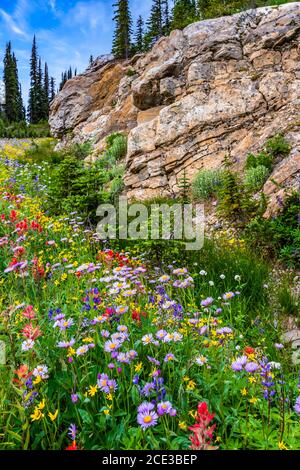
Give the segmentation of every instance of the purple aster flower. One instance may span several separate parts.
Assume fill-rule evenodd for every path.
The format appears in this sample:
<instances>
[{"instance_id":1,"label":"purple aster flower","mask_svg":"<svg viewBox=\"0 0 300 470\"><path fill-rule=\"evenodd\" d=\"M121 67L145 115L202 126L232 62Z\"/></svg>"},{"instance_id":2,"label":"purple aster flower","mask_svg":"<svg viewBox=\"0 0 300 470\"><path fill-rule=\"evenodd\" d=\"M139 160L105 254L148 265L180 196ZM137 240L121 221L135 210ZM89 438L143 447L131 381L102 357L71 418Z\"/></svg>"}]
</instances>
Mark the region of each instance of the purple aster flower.
<instances>
[{"instance_id":1,"label":"purple aster flower","mask_svg":"<svg viewBox=\"0 0 300 470\"><path fill-rule=\"evenodd\" d=\"M203 307L207 307L211 305L214 301L215 300L211 297L208 297L202 301L201 302L201 306Z\"/></svg>"},{"instance_id":2,"label":"purple aster flower","mask_svg":"<svg viewBox=\"0 0 300 470\"><path fill-rule=\"evenodd\" d=\"M146 383L144 387L141 391L141 393L145 396L149 396L154 389L155 387L153 383L151 382L147 383Z\"/></svg>"},{"instance_id":3,"label":"purple aster flower","mask_svg":"<svg viewBox=\"0 0 300 470\"><path fill-rule=\"evenodd\" d=\"M133 384L136 385L139 383L139 376L137 375L136 374L133 378Z\"/></svg>"},{"instance_id":4,"label":"purple aster flower","mask_svg":"<svg viewBox=\"0 0 300 470\"><path fill-rule=\"evenodd\" d=\"M232 299L235 295L236 294L232 292L228 292L224 294L223 297L224 300L228 300Z\"/></svg>"},{"instance_id":5,"label":"purple aster flower","mask_svg":"<svg viewBox=\"0 0 300 470\"><path fill-rule=\"evenodd\" d=\"M89 349L90 348L86 345L82 345L84 346L80 346L76 351L76 355L78 356L81 356L87 353Z\"/></svg>"},{"instance_id":6,"label":"purple aster flower","mask_svg":"<svg viewBox=\"0 0 300 470\"><path fill-rule=\"evenodd\" d=\"M114 369L115 368L115 364L113 363L109 363L108 366L109 369Z\"/></svg>"},{"instance_id":7,"label":"purple aster flower","mask_svg":"<svg viewBox=\"0 0 300 470\"><path fill-rule=\"evenodd\" d=\"M109 378L107 374L99 374L98 377L97 384L101 392L102 391L107 394L110 392L109 385Z\"/></svg>"},{"instance_id":8,"label":"purple aster flower","mask_svg":"<svg viewBox=\"0 0 300 470\"><path fill-rule=\"evenodd\" d=\"M158 416L154 411L148 411L150 412L138 413L137 420L138 423L141 427L144 430L157 424Z\"/></svg>"},{"instance_id":9,"label":"purple aster flower","mask_svg":"<svg viewBox=\"0 0 300 470\"><path fill-rule=\"evenodd\" d=\"M75 424L71 424L68 430L69 431L68 433L71 439L74 441L76 440L77 429Z\"/></svg>"},{"instance_id":10,"label":"purple aster flower","mask_svg":"<svg viewBox=\"0 0 300 470\"><path fill-rule=\"evenodd\" d=\"M121 352L117 355L117 361L121 363L129 363L129 359L127 353Z\"/></svg>"},{"instance_id":11,"label":"purple aster flower","mask_svg":"<svg viewBox=\"0 0 300 470\"><path fill-rule=\"evenodd\" d=\"M78 399L78 395L76 394L71 394L71 397L72 403L75 403L73 404L77 403Z\"/></svg>"},{"instance_id":12,"label":"purple aster flower","mask_svg":"<svg viewBox=\"0 0 300 470\"><path fill-rule=\"evenodd\" d=\"M159 416L163 415L164 414L168 414L172 408L172 404L168 401L164 401L166 402L162 402L158 403L157 408L157 412Z\"/></svg>"},{"instance_id":13,"label":"purple aster flower","mask_svg":"<svg viewBox=\"0 0 300 470\"><path fill-rule=\"evenodd\" d=\"M247 356L242 356L238 358L237 359L237 360L233 362L231 366L234 371L241 371L246 364L247 362Z\"/></svg>"},{"instance_id":14,"label":"purple aster flower","mask_svg":"<svg viewBox=\"0 0 300 470\"><path fill-rule=\"evenodd\" d=\"M259 368L258 364L254 362L250 362L245 365L245 369L248 373L252 373L256 372Z\"/></svg>"},{"instance_id":15,"label":"purple aster flower","mask_svg":"<svg viewBox=\"0 0 300 470\"><path fill-rule=\"evenodd\" d=\"M107 352L113 352L115 351L121 346L119 342L117 341L106 341L104 345L104 350Z\"/></svg>"},{"instance_id":16,"label":"purple aster flower","mask_svg":"<svg viewBox=\"0 0 300 470\"><path fill-rule=\"evenodd\" d=\"M146 402L144 402L140 405L139 405L138 409L138 413L144 413L152 411L154 408L154 404Z\"/></svg>"},{"instance_id":17,"label":"purple aster flower","mask_svg":"<svg viewBox=\"0 0 300 470\"><path fill-rule=\"evenodd\" d=\"M169 353L165 356L164 361L165 363L170 362L174 360L175 360L175 358L174 354L170 353Z\"/></svg>"},{"instance_id":18,"label":"purple aster flower","mask_svg":"<svg viewBox=\"0 0 300 470\"><path fill-rule=\"evenodd\" d=\"M128 353L129 358L132 359L133 359L138 356L138 353L134 350L130 350Z\"/></svg>"},{"instance_id":19,"label":"purple aster flower","mask_svg":"<svg viewBox=\"0 0 300 470\"><path fill-rule=\"evenodd\" d=\"M117 383L115 379L111 379L110 381L109 379L107 383L109 388L110 393L114 392L116 391L118 387Z\"/></svg>"},{"instance_id":20,"label":"purple aster flower","mask_svg":"<svg viewBox=\"0 0 300 470\"><path fill-rule=\"evenodd\" d=\"M57 344L57 347L62 348L67 348L72 347L75 343L75 339L72 338L70 341L66 342L67 341L62 341Z\"/></svg>"},{"instance_id":21,"label":"purple aster flower","mask_svg":"<svg viewBox=\"0 0 300 470\"><path fill-rule=\"evenodd\" d=\"M160 364L160 362L154 358L150 356L147 356L147 357L149 361L157 366L161 365Z\"/></svg>"},{"instance_id":22,"label":"purple aster flower","mask_svg":"<svg viewBox=\"0 0 300 470\"><path fill-rule=\"evenodd\" d=\"M275 348L279 350L284 348L284 345L280 343L276 343L274 344Z\"/></svg>"},{"instance_id":23,"label":"purple aster flower","mask_svg":"<svg viewBox=\"0 0 300 470\"><path fill-rule=\"evenodd\" d=\"M101 332L101 336L105 338L108 338L110 335L109 331L105 330L102 330Z\"/></svg>"}]
</instances>

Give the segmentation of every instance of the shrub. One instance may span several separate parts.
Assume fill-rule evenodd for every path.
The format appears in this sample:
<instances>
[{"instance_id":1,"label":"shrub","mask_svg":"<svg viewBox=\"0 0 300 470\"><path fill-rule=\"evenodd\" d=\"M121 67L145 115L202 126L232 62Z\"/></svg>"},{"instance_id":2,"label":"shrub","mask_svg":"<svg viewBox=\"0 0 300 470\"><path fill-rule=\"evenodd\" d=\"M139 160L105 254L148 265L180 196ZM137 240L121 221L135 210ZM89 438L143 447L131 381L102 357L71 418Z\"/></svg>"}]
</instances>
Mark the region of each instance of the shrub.
<instances>
[{"instance_id":1,"label":"shrub","mask_svg":"<svg viewBox=\"0 0 300 470\"><path fill-rule=\"evenodd\" d=\"M25 121L14 123L8 123L4 118L0 119L0 138L41 138L50 137L50 130L49 126L47 122L43 122L34 125L26 123Z\"/></svg>"},{"instance_id":2,"label":"shrub","mask_svg":"<svg viewBox=\"0 0 300 470\"><path fill-rule=\"evenodd\" d=\"M224 216L232 220L238 220L243 223L254 215L258 208L258 203L252 199L251 194L239 180L237 173L227 170L223 174L221 186L219 190L219 204L218 208L220 213Z\"/></svg>"},{"instance_id":3,"label":"shrub","mask_svg":"<svg viewBox=\"0 0 300 470\"><path fill-rule=\"evenodd\" d=\"M298 317L299 315L300 309L299 300L290 290L288 286L289 285L283 285L280 289L278 293L278 302L282 313L286 316L293 316Z\"/></svg>"},{"instance_id":4,"label":"shrub","mask_svg":"<svg viewBox=\"0 0 300 470\"><path fill-rule=\"evenodd\" d=\"M287 141L282 134L277 134L266 142L266 149L269 154L274 157L279 156L286 156L290 153L291 147L289 143Z\"/></svg>"},{"instance_id":5,"label":"shrub","mask_svg":"<svg viewBox=\"0 0 300 470\"><path fill-rule=\"evenodd\" d=\"M267 178L269 174L269 169L262 165L259 165L259 166L246 170L244 180L245 188L251 192L255 192L261 189Z\"/></svg>"},{"instance_id":6,"label":"shrub","mask_svg":"<svg viewBox=\"0 0 300 470\"><path fill-rule=\"evenodd\" d=\"M195 199L206 200L218 193L219 190L222 183L223 175L224 174L223 170L217 169L219 170L201 170L196 176L192 183L192 194Z\"/></svg>"},{"instance_id":7,"label":"shrub","mask_svg":"<svg viewBox=\"0 0 300 470\"><path fill-rule=\"evenodd\" d=\"M117 133L113 133L115 134L112 134L106 139L107 143L107 149L103 157L103 160L107 162L111 165L114 165L118 160L126 155L127 151L127 138L123 134Z\"/></svg>"},{"instance_id":8,"label":"shrub","mask_svg":"<svg viewBox=\"0 0 300 470\"><path fill-rule=\"evenodd\" d=\"M272 220L267 220L260 216L255 217L246 227L245 232L246 239L253 248L258 249L268 257L277 257L289 267L296 267L300 265L300 222L299 218L300 210L300 194L296 192L286 199L286 203L282 213Z\"/></svg>"},{"instance_id":9,"label":"shrub","mask_svg":"<svg viewBox=\"0 0 300 470\"><path fill-rule=\"evenodd\" d=\"M55 151L55 146L57 142L53 139L43 139L36 141L32 141L31 145L25 152L23 159L24 162L39 163L46 161L52 164L56 164L60 162L63 157L61 153Z\"/></svg>"},{"instance_id":10,"label":"shrub","mask_svg":"<svg viewBox=\"0 0 300 470\"><path fill-rule=\"evenodd\" d=\"M256 157L254 154L249 154L247 157L245 168L247 170L252 168L256 168L259 166L263 166L271 170L273 162L273 157L270 155L264 152L260 152Z\"/></svg>"}]
</instances>

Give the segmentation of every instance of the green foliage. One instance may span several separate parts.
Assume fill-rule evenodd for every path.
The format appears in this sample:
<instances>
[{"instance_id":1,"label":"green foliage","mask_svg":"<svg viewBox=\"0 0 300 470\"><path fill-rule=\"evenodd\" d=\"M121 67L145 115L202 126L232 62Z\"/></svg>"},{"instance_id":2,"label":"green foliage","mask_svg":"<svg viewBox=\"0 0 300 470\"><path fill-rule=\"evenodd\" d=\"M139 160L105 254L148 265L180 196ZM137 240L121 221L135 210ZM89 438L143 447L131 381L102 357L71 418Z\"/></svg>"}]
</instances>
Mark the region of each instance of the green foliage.
<instances>
[{"instance_id":1,"label":"green foliage","mask_svg":"<svg viewBox=\"0 0 300 470\"><path fill-rule=\"evenodd\" d=\"M245 168L247 170L261 166L263 166L270 170L271 170L273 162L273 156L265 152L261 152L256 156L253 154L249 154L247 157Z\"/></svg>"},{"instance_id":2,"label":"green foliage","mask_svg":"<svg viewBox=\"0 0 300 470\"><path fill-rule=\"evenodd\" d=\"M17 61L15 55L12 51L11 43L9 42L6 47L6 51L4 61L4 71L3 78L4 76L5 94L5 104L4 108L5 112L5 116L8 122L19 122L25 120L25 115L24 111L22 98L21 87L19 82L18 73Z\"/></svg>"},{"instance_id":3,"label":"green foliage","mask_svg":"<svg viewBox=\"0 0 300 470\"><path fill-rule=\"evenodd\" d=\"M111 166L115 164L118 160L125 156L127 152L127 138L122 134L118 133L114 133L109 136L108 136L106 140L107 144L107 149L103 157L104 160L108 160L110 162Z\"/></svg>"},{"instance_id":4,"label":"green foliage","mask_svg":"<svg viewBox=\"0 0 300 470\"><path fill-rule=\"evenodd\" d=\"M290 153L291 147L289 143L287 141L282 134L278 134L266 142L266 149L269 154L273 157L282 156L286 156Z\"/></svg>"},{"instance_id":5,"label":"green foliage","mask_svg":"<svg viewBox=\"0 0 300 470\"><path fill-rule=\"evenodd\" d=\"M57 164L61 161L63 157L61 153L55 151L54 149L57 142L53 139L45 139L37 141L32 141L30 148L26 150L23 158L19 159L24 163L28 162L38 164L43 162L47 162L51 164Z\"/></svg>"},{"instance_id":6,"label":"green foliage","mask_svg":"<svg viewBox=\"0 0 300 470\"><path fill-rule=\"evenodd\" d=\"M180 191L180 196L181 200L185 203L187 203L189 202L190 190L191 188L190 181L187 177L186 170L184 170L183 174L179 179L178 183L178 187Z\"/></svg>"},{"instance_id":7,"label":"green foliage","mask_svg":"<svg viewBox=\"0 0 300 470\"><path fill-rule=\"evenodd\" d=\"M133 69L128 69L126 72L126 76L131 77L136 75L136 71Z\"/></svg>"},{"instance_id":8,"label":"green foliage","mask_svg":"<svg viewBox=\"0 0 300 470\"><path fill-rule=\"evenodd\" d=\"M223 173L222 182L219 192L219 202L218 209L221 215L231 220L235 220L244 223L251 218L258 208L257 202L253 200L249 191L241 182L237 174L227 168Z\"/></svg>"},{"instance_id":9,"label":"green foliage","mask_svg":"<svg viewBox=\"0 0 300 470\"><path fill-rule=\"evenodd\" d=\"M112 52L115 57L122 59L126 59L130 56L131 50L132 21L131 13L129 8L129 4L128 0L116 0L114 13L115 29L112 48Z\"/></svg>"},{"instance_id":10,"label":"green foliage","mask_svg":"<svg viewBox=\"0 0 300 470\"><path fill-rule=\"evenodd\" d=\"M246 190L250 191L252 194L252 192L256 192L260 190L267 179L269 174L269 169L262 165L260 165L246 170L244 179L244 183Z\"/></svg>"},{"instance_id":11,"label":"green foliage","mask_svg":"<svg viewBox=\"0 0 300 470\"><path fill-rule=\"evenodd\" d=\"M49 126L47 122L42 122L38 124L29 124L25 121L23 121L12 123L8 123L7 121L0 118L0 138L7 138L11 139L18 138L16 139L31 138L43 138L50 137L50 130Z\"/></svg>"},{"instance_id":12,"label":"green foliage","mask_svg":"<svg viewBox=\"0 0 300 470\"><path fill-rule=\"evenodd\" d=\"M93 178L86 173L82 159L75 157L72 149L64 153L62 161L54 165L48 162L16 165L7 158L0 158L0 181L3 192L0 202L1 212L0 289L0 339L6 344L7 362L0 366L0 450L63 450L75 440L68 431L71 424L77 428L76 443L80 450L169 450L190 448L190 428L195 422L194 413L201 402L206 403L216 425L213 444L223 449L272 450L284 446L290 449L299 449L299 419L295 405L297 397L298 371L291 359L290 348L276 349L273 344L280 342L280 325L274 325L274 304L270 302L270 267L239 240L224 238L206 241L202 250L187 252L180 241L119 240L101 244L93 241L93 232L87 231L80 213L70 217L54 216L47 203L49 186L57 171L61 178L61 196L65 202L72 196L72 211L77 209L75 196L84 196L79 186L88 186ZM152 427L142 430L137 417L137 409L142 402L156 403L161 400L157 392L161 393L177 412L158 416ZM102 159L100 164L87 168L94 173L121 175L121 168L112 168ZM237 370L233 366L239 357L247 355L247 363L256 363L257 371ZM296 313L290 299L284 292L281 310L287 314ZM99 378L99 372L114 380L108 394ZM112 358L110 344L118 337L118 357ZM262 364L262 356L266 364L280 362L280 369L272 368L272 375ZM158 373L149 355L159 362L159 383L156 378ZM71 342L72 347L60 347L62 342ZM28 332L35 335L33 341L27 341ZM273 384L267 388L264 384L266 377ZM172 360L165 358L168 353L175 354ZM19 197L21 185L26 197ZM145 386L147 396L140 394ZM112 249L119 244L119 251Z\"/></svg>"},{"instance_id":13,"label":"green foliage","mask_svg":"<svg viewBox=\"0 0 300 470\"><path fill-rule=\"evenodd\" d=\"M198 19L197 14L195 2L191 0L177 0L174 5L173 11L173 15L171 25L172 29L182 29L184 28Z\"/></svg>"},{"instance_id":14,"label":"green foliage","mask_svg":"<svg viewBox=\"0 0 300 470\"><path fill-rule=\"evenodd\" d=\"M46 163L50 165L47 198L45 202L48 213L58 215L76 211L80 212L87 222L96 223L96 208L103 202L113 202L123 189L124 164L116 164L118 160L126 154L127 144L126 137L116 132L107 138L107 149L101 158L91 165L86 164L84 160L91 152L91 143L75 144L61 151L55 151L55 140L50 139L33 142L30 148L26 151L21 161L36 164Z\"/></svg>"},{"instance_id":15,"label":"green foliage","mask_svg":"<svg viewBox=\"0 0 300 470\"><path fill-rule=\"evenodd\" d=\"M294 295L289 288L288 284L284 284L279 290L277 298L279 304L280 310L284 316L292 316L299 317L300 320L300 307L299 298Z\"/></svg>"},{"instance_id":16,"label":"green foliage","mask_svg":"<svg viewBox=\"0 0 300 470\"><path fill-rule=\"evenodd\" d=\"M224 173L223 170L217 169L215 170L202 170L198 172L192 183L192 194L195 199L202 200L206 200L215 195L217 195L222 183Z\"/></svg>"},{"instance_id":17,"label":"green foliage","mask_svg":"<svg viewBox=\"0 0 300 470\"><path fill-rule=\"evenodd\" d=\"M300 194L296 192L288 197L285 203L284 208L281 214L275 218L269 220L259 216L255 217L247 226L245 230L245 236L252 247L259 250L267 256L276 256L286 264L291 267L296 267L300 265L300 220L299 216L300 212Z\"/></svg>"}]
</instances>

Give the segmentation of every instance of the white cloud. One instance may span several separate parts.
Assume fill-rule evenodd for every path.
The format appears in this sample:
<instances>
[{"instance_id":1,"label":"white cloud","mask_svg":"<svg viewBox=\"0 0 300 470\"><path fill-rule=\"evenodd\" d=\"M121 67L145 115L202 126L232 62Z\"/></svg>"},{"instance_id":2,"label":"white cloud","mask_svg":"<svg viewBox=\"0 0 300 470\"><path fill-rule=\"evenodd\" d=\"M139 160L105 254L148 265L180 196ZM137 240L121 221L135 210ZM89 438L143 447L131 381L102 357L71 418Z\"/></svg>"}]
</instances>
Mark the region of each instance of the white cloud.
<instances>
[{"instance_id":1,"label":"white cloud","mask_svg":"<svg viewBox=\"0 0 300 470\"><path fill-rule=\"evenodd\" d=\"M0 9L0 14L6 23L9 29L16 34L24 37L27 38L27 33L22 29L21 28L13 18L13 17L6 12L2 9Z\"/></svg>"},{"instance_id":2,"label":"white cloud","mask_svg":"<svg viewBox=\"0 0 300 470\"><path fill-rule=\"evenodd\" d=\"M56 13L56 0L49 0L49 2L50 6L54 13L55 11Z\"/></svg>"}]
</instances>

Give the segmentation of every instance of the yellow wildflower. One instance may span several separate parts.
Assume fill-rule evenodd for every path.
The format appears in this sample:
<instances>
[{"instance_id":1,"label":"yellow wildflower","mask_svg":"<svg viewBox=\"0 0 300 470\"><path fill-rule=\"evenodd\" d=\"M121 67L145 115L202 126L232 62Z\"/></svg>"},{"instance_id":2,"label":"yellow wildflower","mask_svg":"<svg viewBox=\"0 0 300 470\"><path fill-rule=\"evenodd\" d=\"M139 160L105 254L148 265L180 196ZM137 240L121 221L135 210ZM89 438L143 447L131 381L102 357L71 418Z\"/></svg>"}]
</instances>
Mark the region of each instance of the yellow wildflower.
<instances>
[{"instance_id":1,"label":"yellow wildflower","mask_svg":"<svg viewBox=\"0 0 300 470\"><path fill-rule=\"evenodd\" d=\"M113 399L113 397L111 393L110 393L106 395L106 399L112 401Z\"/></svg>"},{"instance_id":2,"label":"yellow wildflower","mask_svg":"<svg viewBox=\"0 0 300 470\"><path fill-rule=\"evenodd\" d=\"M246 396L248 393L247 389L245 388L244 387L241 391L242 396Z\"/></svg>"},{"instance_id":3,"label":"yellow wildflower","mask_svg":"<svg viewBox=\"0 0 300 470\"><path fill-rule=\"evenodd\" d=\"M191 411L193 410L189 411L189 415L195 419L196 419L197 415L197 411Z\"/></svg>"},{"instance_id":4,"label":"yellow wildflower","mask_svg":"<svg viewBox=\"0 0 300 470\"><path fill-rule=\"evenodd\" d=\"M256 397L251 397L253 398L249 399L249 401L251 404L255 404L259 399Z\"/></svg>"},{"instance_id":5,"label":"yellow wildflower","mask_svg":"<svg viewBox=\"0 0 300 470\"><path fill-rule=\"evenodd\" d=\"M110 414L110 410L108 409L106 409L103 411L105 415L109 415Z\"/></svg>"},{"instance_id":6,"label":"yellow wildflower","mask_svg":"<svg viewBox=\"0 0 300 470\"><path fill-rule=\"evenodd\" d=\"M281 450L288 450L288 447L282 442L284 441L282 441L278 443L278 448Z\"/></svg>"},{"instance_id":7,"label":"yellow wildflower","mask_svg":"<svg viewBox=\"0 0 300 470\"><path fill-rule=\"evenodd\" d=\"M135 372L140 372L141 371L143 366L142 362L138 363L135 367Z\"/></svg>"},{"instance_id":8,"label":"yellow wildflower","mask_svg":"<svg viewBox=\"0 0 300 470\"><path fill-rule=\"evenodd\" d=\"M50 411L48 414L49 418L50 416L51 421L55 421L58 415L58 408L54 413L53 415Z\"/></svg>"},{"instance_id":9,"label":"yellow wildflower","mask_svg":"<svg viewBox=\"0 0 300 470\"><path fill-rule=\"evenodd\" d=\"M41 410L45 408L45 399L43 399L37 406L38 409Z\"/></svg>"},{"instance_id":10,"label":"yellow wildflower","mask_svg":"<svg viewBox=\"0 0 300 470\"><path fill-rule=\"evenodd\" d=\"M89 337L85 338L84 337L82 341L85 343L92 343L93 342L93 338Z\"/></svg>"},{"instance_id":11,"label":"yellow wildflower","mask_svg":"<svg viewBox=\"0 0 300 470\"><path fill-rule=\"evenodd\" d=\"M70 357L75 355L76 353L76 351L71 347L68 348L68 352L67 356Z\"/></svg>"},{"instance_id":12,"label":"yellow wildflower","mask_svg":"<svg viewBox=\"0 0 300 470\"><path fill-rule=\"evenodd\" d=\"M187 385L187 389L186 387L187 390L191 390L195 389L196 385L196 383L192 380L190 380Z\"/></svg>"},{"instance_id":13,"label":"yellow wildflower","mask_svg":"<svg viewBox=\"0 0 300 470\"><path fill-rule=\"evenodd\" d=\"M96 394L98 390L98 386L96 385L97 386L92 386L92 384L89 388L88 394L92 397Z\"/></svg>"},{"instance_id":14,"label":"yellow wildflower","mask_svg":"<svg viewBox=\"0 0 300 470\"><path fill-rule=\"evenodd\" d=\"M255 377L251 376L250 376L248 380L249 380L250 383L256 383L257 381Z\"/></svg>"},{"instance_id":15,"label":"yellow wildflower","mask_svg":"<svg viewBox=\"0 0 300 470\"><path fill-rule=\"evenodd\" d=\"M36 385L42 381L41 376L37 376L35 380L33 382L34 385Z\"/></svg>"},{"instance_id":16,"label":"yellow wildflower","mask_svg":"<svg viewBox=\"0 0 300 470\"><path fill-rule=\"evenodd\" d=\"M185 422L179 422L179 428L183 430L186 430L187 428L187 426Z\"/></svg>"},{"instance_id":17,"label":"yellow wildflower","mask_svg":"<svg viewBox=\"0 0 300 470\"><path fill-rule=\"evenodd\" d=\"M65 273L63 273L61 277L61 280L64 281L67 279L67 274Z\"/></svg>"},{"instance_id":18,"label":"yellow wildflower","mask_svg":"<svg viewBox=\"0 0 300 470\"><path fill-rule=\"evenodd\" d=\"M37 421L44 417L44 415L41 411L41 410L36 407L34 410L33 414L30 415L31 420L33 421Z\"/></svg>"}]
</instances>

